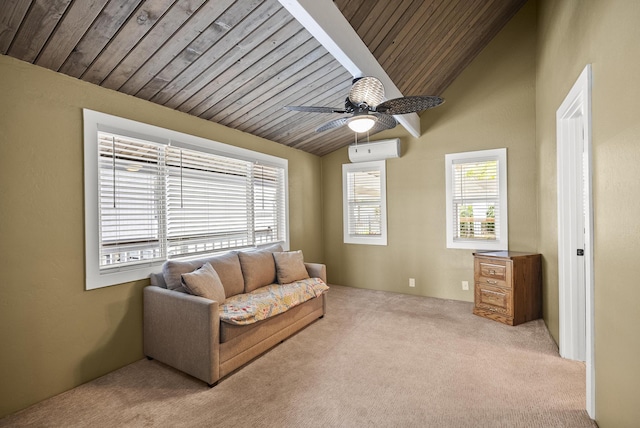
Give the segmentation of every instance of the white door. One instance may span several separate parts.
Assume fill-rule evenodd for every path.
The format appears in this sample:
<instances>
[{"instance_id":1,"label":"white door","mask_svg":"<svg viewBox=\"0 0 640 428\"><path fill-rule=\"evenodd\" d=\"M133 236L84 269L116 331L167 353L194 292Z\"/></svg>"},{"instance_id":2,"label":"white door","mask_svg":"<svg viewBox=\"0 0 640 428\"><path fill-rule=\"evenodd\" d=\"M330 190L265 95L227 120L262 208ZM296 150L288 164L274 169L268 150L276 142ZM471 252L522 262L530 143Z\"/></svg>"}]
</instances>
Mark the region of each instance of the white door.
<instances>
[{"instance_id":1,"label":"white door","mask_svg":"<svg viewBox=\"0 0 640 428\"><path fill-rule=\"evenodd\" d=\"M593 233L591 179L591 109L590 102L591 80L591 67L588 65L557 111L558 225L558 255L560 323L559 342L560 353L562 357L586 362L587 403L586 408L591 417L595 418L595 408L594 337L593 262L592 239Z\"/></svg>"}]
</instances>

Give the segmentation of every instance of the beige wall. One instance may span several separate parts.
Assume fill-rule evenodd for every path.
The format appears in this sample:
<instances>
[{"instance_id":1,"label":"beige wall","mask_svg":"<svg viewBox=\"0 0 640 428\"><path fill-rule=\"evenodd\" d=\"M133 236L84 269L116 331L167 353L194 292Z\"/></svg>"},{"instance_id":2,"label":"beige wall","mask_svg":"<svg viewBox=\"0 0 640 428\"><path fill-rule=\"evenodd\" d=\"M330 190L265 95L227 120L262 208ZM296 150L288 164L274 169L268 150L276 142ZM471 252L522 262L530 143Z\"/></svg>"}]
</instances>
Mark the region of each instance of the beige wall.
<instances>
[{"instance_id":1,"label":"beige wall","mask_svg":"<svg viewBox=\"0 0 640 428\"><path fill-rule=\"evenodd\" d=\"M640 2L629 0L543 0L539 2L537 64L537 154L538 158L540 251L545 255L545 318L554 337L558 338L557 220L555 112L587 63L591 63L593 72L592 114L594 226L595 316L596 419L601 427L637 427L640 420L640 290L638 279L637 256L640 252L640 228L636 214L640 212L640 87L637 80L640 75Z\"/></svg>"},{"instance_id":2,"label":"beige wall","mask_svg":"<svg viewBox=\"0 0 640 428\"><path fill-rule=\"evenodd\" d=\"M446 249L445 226L445 180L444 157L449 153L508 147L509 248L516 251L534 251L537 245L535 142L535 6L526 6L479 55L443 95L447 101L441 107L422 113L423 135L419 138L397 133L402 127L376 135L374 139L401 136L404 152L401 158L387 160L388 246L343 245L341 165L348 162L346 148L323 157L324 221L326 253L329 281L336 284L469 301L473 301L473 251ZM469 281L471 290L462 292L461 284L463 280ZM409 278L416 278L416 288L408 288Z\"/></svg>"},{"instance_id":3,"label":"beige wall","mask_svg":"<svg viewBox=\"0 0 640 428\"><path fill-rule=\"evenodd\" d=\"M303 250L307 260L322 261L321 196L321 161L317 157L112 91L71 78L0 55L0 326L0 417L142 358L142 290L147 280L90 291L84 291L84 248L82 107L152 124L289 159L291 247Z\"/></svg>"}]
</instances>

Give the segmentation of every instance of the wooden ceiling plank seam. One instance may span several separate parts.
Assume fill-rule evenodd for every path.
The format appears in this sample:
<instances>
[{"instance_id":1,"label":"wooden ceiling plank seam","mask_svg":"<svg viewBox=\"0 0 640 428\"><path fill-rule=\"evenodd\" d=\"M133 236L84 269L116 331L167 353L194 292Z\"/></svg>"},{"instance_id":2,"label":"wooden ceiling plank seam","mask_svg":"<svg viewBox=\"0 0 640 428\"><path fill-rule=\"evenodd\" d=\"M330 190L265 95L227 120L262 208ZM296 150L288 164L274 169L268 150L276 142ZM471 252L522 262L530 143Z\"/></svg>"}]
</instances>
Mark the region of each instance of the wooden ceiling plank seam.
<instances>
[{"instance_id":1,"label":"wooden ceiling plank seam","mask_svg":"<svg viewBox=\"0 0 640 428\"><path fill-rule=\"evenodd\" d=\"M291 91L291 87L297 82L310 76L330 64L335 63L333 57L325 51L324 55L304 69L297 71L296 75L280 82L264 91L253 99L250 104L244 105L232 112L228 110L224 112L224 118L217 118L217 115L210 119L233 127L237 125L236 121L250 112L255 115L266 109L269 102L284 96Z\"/></svg>"},{"instance_id":2,"label":"wooden ceiling plank seam","mask_svg":"<svg viewBox=\"0 0 640 428\"><path fill-rule=\"evenodd\" d=\"M433 48L435 42L436 46L443 44L443 39L440 35L445 31L450 32L458 29L453 23L458 17L468 15L471 8L468 3L456 3L450 2L446 8L442 8L439 15L434 15L424 22L424 25L416 32L417 36L403 46L402 52L399 54L394 63L390 64L390 73L398 83L406 92L403 93L415 95L422 95L422 93L408 92L410 88L415 91L408 83L410 79L428 64L440 64L440 59L437 54L438 50ZM402 63L402 67L398 66ZM419 64L418 68L415 64Z\"/></svg>"},{"instance_id":3,"label":"wooden ceiling plank seam","mask_svg":"<svg viewBox=\"0 0 640 428\"><path fill-rule=\"evenodd\" d=\"M220 63L228 60L230 53L238 44L238 40L242 40L254 31L266 17L270 16L278 11L273 3L261 2L255 8L244 14L232 17L234 24L227 24L230 28L214 43L170 81L164 88L151 98L151 101L165 105L172 99L179 100L200 84L209 77L211 72L219 73L225 70L216 71L220 68Z\"/></svg>"},{"instance_id":4,"label":"wooden ceiling plank seam","mask_svg":"<svg viewBox=\"0 0 640 428\"><path fill-rule=\"evenodd\" d=\"M506 24L517 12L524 2L519 2L521 3L514 8L512 4L510 9L501 11L502 17L494 22L491 22L482 29L482 36L475 38L476 35L474 31L474 39L467 43L468 47L464 49L457 50L452 52L451 64L456 64L455 68L450 66L448 71L442 70L442 72L437 78L437 83L439 86L440 93L444 92L447 88L487 45L502 29ZM417 84L425 84L422 81Z\"/></svg>"},{"instance_id":5,"label":"wooden ceiling plank seam","mask_svg":"<svg viewBox=\"0 0 640 428\"><path fill-rule=\"evenodd\" d=\"M423 8L420 14L417 14L415 19L411 19L403 29L399 32L394 45L388 47L385 51L378 59L380 63L391 69L396 65L401 63L404 55L410 55L410 51L406 46L413 46L413 42L420 40L419 34L424 22L442 22L455 7L457 3L453 2L447 2L441 7L437 7L436 3L430 3L431 8Z\"/></svg>"},{"instance_id":6,"label":"wooden ceiling plank seam","mask_svg":"<svg viewBox=\"0 0 640 428\"><path fill-rule=\"evenodd\" d=\"M407 38L413 37L414 26L426 19L424 16L433 16L434 10L438 10L436 2L442 0L433 0L435 1L422 3L413 15L409 16L409 18L404 24L393 38L389 38L381 43L374 55L381 64L388 64L393 62L396 56L400 54L398 47L404 45Z\"/></svg>"},{"instance_id":7,"label":"wooden ceiling plank seam","mask_svg":"<svg viewBox=\"0 0 640 428\"><path fill-rule=\"evenodd\" d=\"M389 37L394 30L399 24L399 23L404 15L413 13L409 12L412 5L416 4L416 8L418 7L417 3L412 0L403 0L399 5L395 5L389 2L389 8L393 8L393 13L386 19L381 20L383 24L379 31L367 36L363 39L369 48L370 51L374 54L378 47L385 37Z\"/></svg>"},{"instance_id":8,"label":"wooden ceiling plank seam","mask_svg":"<svg viewBox=\"0 0 640 428\"><path fill-rule=\"evenodd\" d=\"M198 117L216 102L226 97L252 79L262 69L272 66L279 58L273 53L277 50L280 55L285 55L295 47L290 41L293 36L300 33L300 25L291 17L288 21L278 19L275 24L271 26L267 20L263 26L267 27L274 33L266 37L259 37L263 40L243 56L177 107L180 110Z\"/></svg>"},{"instance_id":9,"label":"wooden ceiling plank seam","mask_svg":"<svg viewBox=\"0 0 640 428\"><path fill-rule=\"evenodd\" d=\"M32 63L35 61L38 55L63 16L71 1L72 0L60 0L53 2L46 0L35 0L30 6L28 11L19 28L8 50L8 55Z\"/></svg>"},{"instance_id":10,"label":"wooden ceiling plank seam","mask_svg":"<svg viewBox=\"0 0 640 428\"><path fill-rule=\"evenodd\" d=\"M283 134L287 132L287 128L291 123L305 124L305 126L313 130L314 118L304 113L300 114L294 114L286 110L281 106L284 104L292 104L296 103L296 94L289 94L288 98L281 98L280 102L276 102L268 105L257 115L250 114L245 116L246 120L242 121L236 128L257 134L258 135L276 139ZM321 120L321 118L315 118L318 126L326 121ZM303 121L301 116L309 118L311 120ZM334 98L329 95L325 98ZM330 82L322 82L326 84ZM339 86L336 90L340 90Z\"/></svg>"},{"instance_id":11,"label":"wooden ceiling plank seam","mask_svg":"<svg viewBox=\"0 0 640 428\"><path fill-rule=\"evenodd\" d=\"M429 42L424 44L427 48L427 52L419 54L415 54L424 60L420 62L408 56L403 56L397 61L406 63L405 69L399 69L394 66L394 77L400 81L403 87L413 90L416 88L409 83L417 75L423 74L426 69L436 69L442 65L442 58L441 54L446 47L450 47L449 41L452 33L456 33L461 30L460 26L455 24L456 20L469 18L478 2L483 0L475 0L474 4L466 3L462 4L458 3L452 8L447 8L444 12L438 19L434 29L435 33L430 33L424 37L429 37ZM433 40L432 34L438 35L437 40ZM411 48L407 46L406 50L413 49L413 44Z\"/></svg>"},{"instance_id":12,"label":"wooden ceiling plank seam","mask_svg":"<svg viewBox=\"0 0 640 428\"><path fill-rule=\"evenodd\" d=\"M298 105L303 103L306 97L297 91L284 100L271 102L271 107L264 111L269 115L258 121L251 118L249 119L255 122L260 122L253 126L259 126L260 131L253 130L262 134L272 136L271 132L280 132L285 129L282 122L289 123L305 123L300 120L301 115L300 112L292 112L284 109L284 105ZM320 85L316 90L319 93L323 93L315 100L320 103L329 102L341 93L346 95L351 85L348 79L343 83L336 84L339 78L346 73L339 68L337 68L318 79L316 83ZM320 123L324 123L323 116L328 120L332 117L320 114L317 116ZM306 116L314 117L312 113ZM330 115L335 116L335 114Z\"/></svg>"},{"instance_id":13,"label":"wooden ceiling plank seam","mask_svg":"<svg viewBox=\"0 0 640 428\"><path fill-rule=\"evenodd\" d=\"M467 32L489 9L492 2L488 1L478 5L482 8L479 11L476 9L471 10L463 15L462 17L464 24L456 28L451 28L443 38L437 47L437 56L440 58L445 58L457 45L467 33ZM422 73L423 76L427 76L435 71L438 65L439 64L434 64ZM466 30L464 31L455 31L459 28ZM453 40L449 40L453 37Z\"/></svg>"},{"instance_id":14,"label":"wooden ceiling plank seam","mask_svg":"<svg viewBox=\"0 0 640 428\"><path fill-rule=\"evenodd\" d=\"M224 2L217 0L206 0L202 7L190 17L189 21L168 39L162 47L155 53L153 57L138 68L135 72L118 90L125 93L132 95L136 93L153 78L158 75L167 64L187 48L190 44L210 27L232 4L236 0L225 0Z\"/></svg>"},{"instance_id":15,"label":"wooden ceiling plank seam","mask_svg":"<svg viewBox=\"0 0 640 428\"><path fill-rule=\"evenodd\" d=\"M258 87L234 101L218 109L213 106L201 117L217 122L223 118L219 116L223 114L225 118L232 118L235 114L240 115L245 114L248 110L252 110L271 97L270 91L278 92L288 88L288 83L293 76L305 69L309 71L308 67L318 66L322 66L323 57L328 63L333 59L323 47L319 46L316 40L312 38L307 43L313 48L311 52L305 55L298 61L292 62L275 76L273 76L272 81L279 81L276 85L265 87ZM245 98L250 98L249 102L241 102Z\"/></svg>"},{"instance_id":16,"label":"wooden ceiling plank seam","mask_svg":"<svg viewBox=\"0 0 640 428\"><path fill-rule=\"evenodd\" d=\"M127 53L123 59L109 74L102 82L101 86L111 89L118 90L133 74L138 69L148 61L162 48L171 37L175 33L185 26L204 4L207 0L191 0L187 1L181 0L173 4L170 8L149 32L145 34L137 45Z\"/></svg>"},{"instance_id":17,"label":"wooden ceiling plank seam","mask_svg":"<svg viewBox=\"0 0 640 428\"><path fill-rule=\"evenodd\" d=\"M287 25L280 30L282 36L288 35L284 30L292 30L296 32L282 42L278 42L277 47L274 43L277 39L273 38L264 42L268 45L264 50L258 47L252 52L260 52L263 56L249 66L238 64L225 72L233 71L233 76L228 79L222 79L225 83L216 82L215 86L211 83L200 91L202 101L187 110L181 110L200 117L213 106L221 102L241 89L245 93L250 93L258 85L271 85L270 81L263 77L268 70L276 71L286 66L282 64L278 66L284 58L290 58L290 54L296 50L300 45L309 46L305 43L312 37L306 32L301 30L298 22L292 19Z\"/></svg>"},{"instance_id":18,"label":"wooden ceiling plank seam","mask_svg":"<svg viewBox=\"0 0 640 428\"><path fill-rule=\"evenodd\" d=\"M69 55L64 61L58 71L73 77L80 78L84 72L88 69L102 52L121 27L139 8L142 0L134 0L128 1L122 4L117 0L110 0L84 35Z\"/></svg>"},{"instance_id":19,"label":"wooden ceiling plank seam","mask_svg":"<svg viewBox=\"0 0 640 428\"><path fill-rule=\"evenodd\" d=\"M358 32L358 30L362 25L368 16L375 7L378 2L374 1L368 1L360 4L360 5L353 16L349 21L356 32Z\"/></svg>"},{"instance_id":20,"label":"wooden ceiling plank seam","mask_svg":"<svg viewBox=\"0 0 640 428\"><path fill-rule=\"evenodd\" d=\"M360 7L364 0L334 0L334 2L348 21L351 21L354 15Z\"/></svg>"},{"instance_id":21,"label":"wooden ceiling plank seam","mask_svg":"<svg viewBox=\"0 0 640 428\"><path fill-rule=\"evenodd\" d=\"M258 133L260 135L266 135L268 131L280 126L281 122L289 117L292 118L300 117L287 110L283 106L299 104L301 100L300 89L309 85L309 82L300 82L299 87L291 87L286 91L269 100L269 102L260 106L260 111L256 112L252 111L250 115L246 115L240 118L246 120L240 121L234 126L240 129ZM316 86L317 93L323 93L322 98L333 98L332 94L337 95L340 91L340 84L336 85L335 81L347 74L339 68L337 68L328 73L324 72L313 82Z\"/></svg>"},{"instance_id":22,"label":"wooden ceiling plank seam","mask_svg":"<svg viewBox=\"0 0 640 428\"><path fill-rule=\"evenodd\" d=\"M191 65L216 46L216 43L228 33L240 21L242 17L249 13L261 4L264 0L256 0L239 2L236 0L210 25L177 55L172 58L155 76L136 92L135 96L145 99L151 99L187 70Z\"/></svg>"},{"instance_id":23,"label":"wooden ceiling plank seam","mask_svg":"<svg viewBox=\"0 0 640 428\"><path fill-rule=\"evenodd\" d=\"M446 89L451 81L450 77L452 72L458 74L457 70L447 70L447 68L460 68L459 62L466 62L468 65L468 57L474 55L473 52L476 51L478 46L486 36L486 29L485 22L488 23L495 15L496 10L492 10L485 14L485 19L481 22L476 23L468 32L473 33L473 38L463 37L456 47L447 53L441 60L441 64L435 68L433 72L428 74L424 74L413 84L421 86L428 85L433 87L444 88Z\"/></svg>"},{"instance_id":24,"label":"wooden ceiling plank seam","mask_svg":"<svg viewBox=\"0 0 640 428\"><path fill-rule=\"evenodd\" d=\"M279 11L269 17L264 21L239 40L230 39L225 47L225 54L220 56L216 61L210 64L197 76L165 102L165 106L180 110L180 106L194 97L199 98L198 94L204 91L206 87L216 87L221 80L230 77L238 66L250 65L262 55L256 49L264 44L264 37L269 38L273 36L273 32L277 32L286 21L278 19L278 16L288 16L283 11ZM274 18L275 24L268 26L264 23L270 21ZM259 31L263 27L268 29L266 33Z\"/></svg>"},{"instance_id":25,"label":"wooden ceiling plank seam","mask_svg":"<svg viewBox=\"0 0 640 428\"><path fill-rule=\"evenodd\" d=\"M119 29L88 69L82 74L81 79L96 84L101 84L135 46L145 37L170 9L177 0L145 0L140 6L138 10L133 14L129 18Z\"/></svg>"},{"instance_id":26,"label":"wooden ceiling plank seam","mask_svg":"<svg viewBox=\"0 0 640 428\"><path fill-rule=\"evenodd\" d=\"M61 66L90 27L109 0L92 0L88 1L73 1L66 11L40 52L34 63L37 65L57 71Z\"/></svg>"},{"instance_id":27,"label":"wooden ceiling plank seam","mask_svg":"<svg viewBox=\"0 0 640 428\"><path fill-rule=\"evenodd\" d=\"M251 116L249 120L256 124L256 128L262 126L261 122L264 118L275 114L274 109L270 106L275 105L281 106L275 111L282 113L286 105L292 105L295 103L300 103L300 98L306 95L300 93L302 89L310 89L314 93L325 93L328 88L326 85L334 78L340 75L343 71L342 67L337 67L335 61L329 61L321 68L319 68L302 78L298 80L292 85L287 83L286 89L280 90L276 90L258 106L251 110ZM246 114L233 121L232 127L242 127L240 120L248 118ZM220 123L226 124L228 119Z\"/></svg>"},{"instance_id":28,"label":"wooden ceiling plank seam","mask_svg":"<svg viewBox=\"0 0 640 428\"><path fill-rule=\"evenodd\" d=\"M412 18L419 13L418 10L422 7L428 7L435 0L431 0L427 3L419 1L411 0L409 6L406 10L385 34L379 34L370 47L372 54L377 58L389 48L389 46L394 45L396 40Z\"/></svg>"},{"instance_id":29,"label":"wooden ceiling plank seam","mask_svg":"<svg viewBox=\"0 0 640 428\"><path fill-rule=\"evenodd\" d=\"M356 32L368 47L368 40L374 36L372 34L379 33L387 18L387 14L391 15L393 10L397 8L396 3L386 2L375 2L374 6L367 15L357 31Z\"/></svg>"},{"instance_id":30,"label":"wooden ceiling plank seam","mask_svg":"<svg viewBox=\"0 0 640 428\"><path fill-rule=\"evenodd\" d=\"M227 111L231 105L237 104L238 105L247 104L240 101L249 98L254 99L269 88L273 86L275 80L282 80L291 76L285 75L292 65L316 60L322 55L327 53L321 51L317 42L306 31L301 30L302 33L309 37L305 42L295 47L291 52L280 58L271 66L255 74L253 78L243 83L241 87L233 88L232 92L222 98L218 93L213 94L207 101L208 109L201 112L196 111L190 112L204 119L209 120L219 112ZM318 54L313 52L318 50ZM260 92L261 88L265 90Z\"/></svg>"},{"instance_id":31,"label":"wooden ceiling plank seam","mask_svg":"<svg viewBox=\"0 0 640 428\"><path fill-rule=\"evenodd\" d=\"M20 27L32 4L33 0L4 0L0 5L0 54L6 55L11 46Z\"/></svg>"}]
</instances>

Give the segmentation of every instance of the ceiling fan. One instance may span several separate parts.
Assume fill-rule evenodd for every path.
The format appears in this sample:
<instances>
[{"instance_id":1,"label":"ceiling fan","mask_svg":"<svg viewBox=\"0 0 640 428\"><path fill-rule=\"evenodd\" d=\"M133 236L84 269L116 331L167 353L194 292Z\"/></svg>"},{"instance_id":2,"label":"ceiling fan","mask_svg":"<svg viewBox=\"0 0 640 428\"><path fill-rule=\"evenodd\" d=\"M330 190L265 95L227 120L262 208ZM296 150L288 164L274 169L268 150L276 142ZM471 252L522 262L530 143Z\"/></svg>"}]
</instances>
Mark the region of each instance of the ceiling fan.
<instances>
[{"instance_id":1,"label":"ceiling fan","mask_svg":"<svg viewBox=\"0 0 640 428\"><path fill-rule=\"evenodd\" d=\"M285 106L288 110L305 112L349 114L350 116L338 118L330 121L317 128L315 132L322 132L342 126L346 124L349 128L358 133L367 132L371 134L396 127L397 122L393 115L398 115L412 113L436 107L443 103L445 99L435 96L411 96L392 99L383 102L384 98L384 88L382 82L374 77L360 77L354 79L343 110L330 107L306 106Z\"/></svg>"}]
</instances>

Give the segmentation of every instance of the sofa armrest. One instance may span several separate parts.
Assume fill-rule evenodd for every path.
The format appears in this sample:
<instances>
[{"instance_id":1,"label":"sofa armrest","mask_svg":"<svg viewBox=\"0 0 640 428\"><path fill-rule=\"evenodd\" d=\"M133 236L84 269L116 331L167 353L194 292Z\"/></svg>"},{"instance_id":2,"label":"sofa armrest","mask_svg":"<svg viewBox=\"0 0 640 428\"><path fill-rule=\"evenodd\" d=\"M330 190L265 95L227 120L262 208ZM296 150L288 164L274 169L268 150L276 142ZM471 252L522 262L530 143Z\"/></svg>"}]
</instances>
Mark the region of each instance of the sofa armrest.
<instances>
[{"instance_id":1,"label":"sofa armrest","mask_svg":"<svg viewBox=\"0 0 640 428\"><path fill-rule=\"evenodd\" d=\"M305 262L305 266L310 277L314 278L318 278L322 279L327 284L326 265L317 263L309 263Z\"/></svg>"},{"instance_id":2,"label":"sofa armrest","mask_svg":"<svg viewBox=\"0 0 640 428\"><path fill-rule=\"evenodd\" d=\"M143 326L144 334L144 352L147 357L153 358L189 374L204 381L209 384L214 384L219 378L219 312L218 303L208 299L154 286L146 286L144 290L144 322Z\"/></svg>"}]
</instances>

